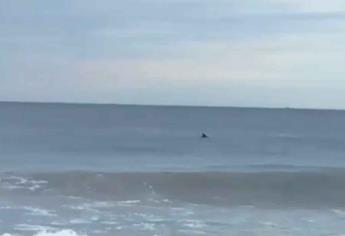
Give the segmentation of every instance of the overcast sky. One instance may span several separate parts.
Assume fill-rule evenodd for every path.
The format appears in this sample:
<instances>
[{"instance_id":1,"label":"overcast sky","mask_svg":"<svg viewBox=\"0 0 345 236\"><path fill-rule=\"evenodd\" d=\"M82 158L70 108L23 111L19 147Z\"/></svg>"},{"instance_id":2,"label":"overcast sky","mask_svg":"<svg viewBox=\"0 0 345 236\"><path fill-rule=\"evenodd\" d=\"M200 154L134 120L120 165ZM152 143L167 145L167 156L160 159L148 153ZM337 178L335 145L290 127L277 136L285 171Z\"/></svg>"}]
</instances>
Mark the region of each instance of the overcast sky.
<instances>
[{"instance_id":1,"label":"overcast sky","mask_svg":"<svg viewBox=\"0 0 345 236\"><path fill-rule=\"evenodd\" d=\"M335 108L345 108L345 0L151 0L39 0L0 0L0 100L114 103L240 106Z\"/></svg>"}]
</instances>

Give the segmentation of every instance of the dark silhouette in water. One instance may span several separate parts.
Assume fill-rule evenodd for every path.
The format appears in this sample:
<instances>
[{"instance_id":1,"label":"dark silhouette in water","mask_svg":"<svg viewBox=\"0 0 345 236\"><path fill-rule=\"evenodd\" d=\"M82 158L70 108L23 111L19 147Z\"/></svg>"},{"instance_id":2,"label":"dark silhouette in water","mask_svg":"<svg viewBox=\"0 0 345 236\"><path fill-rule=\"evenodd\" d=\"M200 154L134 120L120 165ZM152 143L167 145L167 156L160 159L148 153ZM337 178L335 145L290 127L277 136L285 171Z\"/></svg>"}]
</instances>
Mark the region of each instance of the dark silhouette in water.
<instances>
[{"instance_id":1,"label":"dark silhouette in water","mask_svg":"<svg viewBox=\"0 0 345 236\"><path fill-rule=\"evenodd\" d=\"M201 138L208 138L208 136L204 133L202 133Z\"/></svg>"}]
</instances>

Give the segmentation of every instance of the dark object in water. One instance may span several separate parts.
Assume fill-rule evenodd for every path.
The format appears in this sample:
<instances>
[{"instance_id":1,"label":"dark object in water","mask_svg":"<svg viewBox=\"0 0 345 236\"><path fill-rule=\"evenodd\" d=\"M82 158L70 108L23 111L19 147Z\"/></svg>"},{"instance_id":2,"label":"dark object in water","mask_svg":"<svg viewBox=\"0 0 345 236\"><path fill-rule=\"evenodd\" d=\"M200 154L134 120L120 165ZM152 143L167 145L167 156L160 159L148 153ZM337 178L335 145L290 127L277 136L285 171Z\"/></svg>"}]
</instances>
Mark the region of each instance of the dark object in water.
<instances>
[{"instance_id":1,"label":"dark object in water","mask_svg":"<svg viewBox=\"0 0 345 236\"><path fill-rule=\"evenodd\" d=\"M202 133L201 138L208 138L208 136L204 133Z\"/></svg>"}]
</instances>

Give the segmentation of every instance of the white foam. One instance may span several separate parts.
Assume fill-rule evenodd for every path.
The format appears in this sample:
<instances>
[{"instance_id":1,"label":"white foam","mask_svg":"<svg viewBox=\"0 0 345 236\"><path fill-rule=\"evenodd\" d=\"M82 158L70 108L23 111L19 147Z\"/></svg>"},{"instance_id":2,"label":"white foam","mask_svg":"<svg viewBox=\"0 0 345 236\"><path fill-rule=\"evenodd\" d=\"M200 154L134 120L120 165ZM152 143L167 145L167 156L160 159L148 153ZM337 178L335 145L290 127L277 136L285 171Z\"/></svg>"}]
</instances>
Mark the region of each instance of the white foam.
<instances>
[{"instance_id":1,"label":"white foam","mask_svg":"<svg viewBox=\"0 0 345 236\"><path fill-rule=\"evenodd\" d=\"M128 207L131 206L138 204L142 201L139 200L129 200L125 201L121 201L117 202L117 205L120 206Z\"/></svg>"},{"instance_id":2,"label":"white foam","mask_svg":"<svg viewBox=\"0 0 345 236\"><path fill-rule=\"evenodd\" d=\"M182 224L185 226L191 228L196 228L198 229L203 228L207 225L205 223L199 220L188 220Z\"/></svg>"},{"instance_id":3,"label":"white foam","mask_svg":"<svg viewBox=\"0 0 345 236\"><path fill-rule=\"evenodd\" d=\"M25 231L34 231L38 232L43 231L48 231L53 230L55 229L50 227L38 225L21 224L18 224L18 226L17 224L15 228L16 230Z\"/></svg>"},{"instance_id":4,"label":"white foam","mask_svg":"<svg viewBox=\"0 0 345 236\"><path fill-rule=\"evenodd\" d=\"M172 207L170 208L172 212L174 215L183 216L191 216L195 214L195 212L193 210L181 207Z\"/></svg>"},{"instance_id":5,"label":"white foam","mask_svg":"<svg viewBox=\"0 0 345 236\"><path fill-rule=\"evenodd\" d=\"M99 221L100 219L100 217L98 216L92 216L91 219L91 221Z\"/></svg>"},{"instance_id":6,"label":"white foam","mask_svg":"<svg viewBox=\"0 0 345 236\"><path fill-rule=\"evenodd\" d=\"M33 236L83 236L80 234L79 234L72 230L66 229L59 231L52 232L54 231L43 231L39 232ZM82 235L84 236L86 236L86 235Z\"/></svg>"},{"instance_id":7,"label":"white foam","mask_svg":"<svg viewBox=\"0 0 345 236\"><path fill-rule=\"evenodd\" d=\"M189 235L195 234L200 235L205 235L206 233L206 232L199 230L193 230L185 229L182 229L178 230L179 232Z\"/></svg>"},{"instance_id":8,"label":"white foam","mask_svg":"<svg viewBox=\"0 0 345 236\"><path fill-rule=\"evenodd\" d=\"M24 177L18 176L5 176L0 179L0 187L4 189L13 190L23 189L26 190L34 191L39 189L43 187L42 186L47 184L48 182L44 180L38 180L28 179Z\"/></svg>"},{"instance_id":9,"label":"white foam","mask_svg":"<svg viewBox=\"0 0 345 236\"><path fill-rule=\"evenodd\" d=\"M138 213L134 213L133 216L136 216L142 218L146 221L157 223L164 221L165 221L165 218L162 218L162 217L151 214Z\"/></svg>"},{"instance_id":10,"label":"white foam","mask_svg":"<svg viewBox=\"0 0 345 236\"><path fill-rule=\"evenodd\" d=\"M341 209L332 209L332 212L341 217L345 217L345 210Z\"/></svg>"},{"instance_id":11,"label":"white foam","mask_svg":"<svg viewBox=\"0 0 345 236\"><path fill-rule=\"evenodd\" d=\"M73 219L68 222L71 224L89 224L93 221L91 221L87 219Z\"/></svg>"},{"instance_id":12,"label":"white foam","mask_svg":"<svg viewBox=\"0 0 345 236\"><path fill-rule=\"evenodd\" d=\"M107 225L116 225L119 223L115 221L103 221L102 224Z\"/></svg>"},{"instance_id":13,"label":"white foam","mask_svg":"<svg viewBox=\"0 0 345 236\"><path fill-rule=\"evenodd\" d=\"M71 206L64 206L70 209L76 210L89 211L98 212L100 208L101 209L108 208L116 206L117 205L113 202L110 202L96 201L97 202L85 203L79 205Z\"/></svg>"},{"instance_id":14,"label":"white foam","mask_svg":"<svg viewBox=\"0 0 345 236\"><path fill-rule=\"evenodd\" d=\"M24 211L25 210L29 211L31 215L40 216L44 216L53 217L57 215L52 211L46 210L46 209L30 207L24 207Z\"/></svg>"},{"instance_id":15,"label":"white foam","mask_svg":"<svg viewBox=\"0 0 345 236\"><path fill-rule=\"evenodd\" d=\"M134 226L139 228L143 230L152 231L154 231L156 227L155 228L155 224L151 223L137 223L139 224L134 224Z\"/></svg>"},{"instance_id":16,"label":"white foam","mask_svg":"<svg viewBox=\"0 0 345 236\"><path fill-rule=\"evenodd\" d=\"M279 227L279 225L273 222L268 221L266 222L260 222L260 224L266 227L275 228L275 227Z\"/></svg>"}]
</instances>

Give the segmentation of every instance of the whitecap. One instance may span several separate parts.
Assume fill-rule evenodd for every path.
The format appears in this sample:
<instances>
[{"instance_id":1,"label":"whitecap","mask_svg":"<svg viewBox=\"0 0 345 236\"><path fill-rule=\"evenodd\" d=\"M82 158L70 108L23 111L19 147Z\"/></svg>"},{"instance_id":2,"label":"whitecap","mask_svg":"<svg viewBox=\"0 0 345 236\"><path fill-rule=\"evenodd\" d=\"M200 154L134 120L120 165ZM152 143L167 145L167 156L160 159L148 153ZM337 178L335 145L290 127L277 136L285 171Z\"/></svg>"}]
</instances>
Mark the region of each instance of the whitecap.
<instances>
[{"instance_id":1,"label":"whitecap","mask_svg":"<svg viewBox=\"0 0 345 236\"><path fill-rule=\"evenodd\" d=\"M72 230L66 229L58 231L43 231L39 232L33 236L83 236L80 234L79 234ZM86 235L82 235L84 236L86 236Z\"/></svg>"},{"instance_id":2,"label":"whitecap","mask_svg":"<svg viewBox=\"0 0 345 236\"><path fill-rule=\"evenodd\" d=\"M341 217L345 217L345 210L341 209L332 209L332 212Z\"/></svg>"},{"instance_id":3,"label":"whitecap","mask_svg":"<svg viewBox=\"0 0 345 236\"><path fill-rule=\"evenodd\" d=\"M3 189L14 190L22 189L31 191L35 191L42 188L44 184L45 186L48 182L44 180L35 180L19 176L5 176L1 178L0 185Z\"/></svg>"},{"instance_id":4,"label":"whitecap","mask_svg":"<svg viewBox=\"0 0 345 236\"><path fill-rule=\"evenodd\" d=\"M133 227L137 227L143 230L152 231L154 231L156 229L155 224L151 223L138 223L133 225L135 226Z\"/></svg>"},{"instance_id":5,"label":"whitecap","mask_svg":"<svg viewBox=\"0 0 345 236\"><path fill-rule=\"evenodd\" d=\"M198 230L197 230L182 229L178 230L179 232L184 233L188 235L194 234L201 235L205 235L206 233L206 232Z\"/></svg>"},{"instance_id":6,"label":"whitecap","mask_svg":"<svg viewBox=\"0 0 345 236\"><path fill-rule=\"evenodd\" d=\"M70 206L72 205L65 205L64 207L74 210L90 211L95 212L99 212L99 209L110 208L115 206L117 205L113 202L99 201L95 201L97 202L86 203Z\"/></svg>"},{"instance_id":7,"label":"whitecap","mask_svg":"<svg viewBox=\"0 0 345 236\"><path fill-rule=\"evenodd\" d=\"M68 222L71 224L89 224L92 222L90 220L84 219L72 219Z\"/></svg>"},{"instance_id":8,"label":"whitecap","mask_svg":"<svg viewBox=\"0 0 345 236\"><path fill-rule=\"evenodd\" d=\"M140 203L142 201L138 200L128 200L124 201L121 201L117 202L117 205L120 206L127 207L135 205Z\"/></svg>"},{"instance_id":9,"label":"whitecap","mask_svg":"<svg viewBox=\"0 0 345 236\"><path fill-rule=\"evenodd\" d=\"M57 215L52 211L46 209L31 207L24 207L23 209L30 212L29 214L37 216L44 216L53 217Z\"/></svg>"},{"instance_id":10,"label":"whitecap","mask_svg":"<svg viewBox=\"0 0 345 236\"><path fill-rule=\"evenodd\" d=\"M54 228L45 226L37 225L21 224L17 224L19 225L16 225L15 229L21 231L49 231L54 230Z\"/></svg>"},{"instance_id":11,"label":"whitecap","mask_svg":"<svg viewBox=\"0 0 345 236\"><path fill-rule=\"evenodd\" d=\"M266 227L274 228L279 227L279 225L273 222L268 221L266 222L260 222L260 224Z\"/></svg>"},{"instance_id":12,"label":"whitecap","mask_svg":"<svg viewBox=\"0 0 345 236\"><path fill-rule=\"evenodd\" d=\"M205 223L199 220L188 220L183 223L183 224L185 227L194 228L201 229L199 228L203 228L207 225Z\"/></svg>"}]
</instances>

